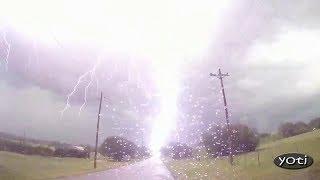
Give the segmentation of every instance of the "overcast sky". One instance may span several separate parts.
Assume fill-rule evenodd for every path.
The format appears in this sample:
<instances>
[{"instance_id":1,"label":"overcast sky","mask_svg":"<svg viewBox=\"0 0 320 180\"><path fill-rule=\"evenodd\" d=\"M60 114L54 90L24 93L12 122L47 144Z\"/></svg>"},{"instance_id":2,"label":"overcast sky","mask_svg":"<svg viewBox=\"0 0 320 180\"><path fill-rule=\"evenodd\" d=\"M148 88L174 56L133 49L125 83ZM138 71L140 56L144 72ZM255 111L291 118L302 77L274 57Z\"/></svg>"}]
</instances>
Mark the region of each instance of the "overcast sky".
<instances>
[{"instance_id":1,"label":"overcast sky","mask_svg":"<svg viewBox=\"0 0 320 180\"><path fill-rule=\"evenodd\" d=\"M34 0L23 2L17 1L3 2L0 8L0 100L0 131L9 132L21 135L25 132L29 137L78 143L92 143L94 139L98 104L99 92L103 90L105 97L103 102L101 128L101 140L109 135L120 135L125 136L139 143L156 139L163 134L168 134L165 128L171 129L176 138L178 133L183 141L194 139L211 123L218 123L224 121L219 81L208 76L210 72L215 73L219 67L231 75L224 79L231 117L231 122L241 122L256 128L261 132L275 132L279 124L288 121L307 121L320 115L320 76L319 72L320 62L320 2L316 0L285 0L255 1L251 0L233 1L159 1L155 2L141 1L60 1L46 2ZM144 139L140 137L145 128ZM10 52L7 60L8 49L10 44Z\"/></svg>"}]
</instances>

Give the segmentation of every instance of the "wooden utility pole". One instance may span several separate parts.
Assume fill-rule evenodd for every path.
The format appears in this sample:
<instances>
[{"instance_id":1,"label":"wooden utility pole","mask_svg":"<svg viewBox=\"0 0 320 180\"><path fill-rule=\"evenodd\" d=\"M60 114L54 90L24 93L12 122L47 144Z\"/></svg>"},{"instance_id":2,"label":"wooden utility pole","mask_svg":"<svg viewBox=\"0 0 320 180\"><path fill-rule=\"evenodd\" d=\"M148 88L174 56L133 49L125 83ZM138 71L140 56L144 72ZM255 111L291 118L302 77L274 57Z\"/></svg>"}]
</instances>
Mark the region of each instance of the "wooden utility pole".
<instances>
[{"instance_id":1,"label":"wooden utility pole","mask_svg":"<svg viewBox=\"0 0 320 180\"><path fill-rule=\"evenodd\" d=\"M101 115L101 111L102 99L103 95L101 91L100 100L98 114L97 121L96 136L95 148L94 161L94 168L98 167L97 166L96 162L97 158L98 141L99 125Z\"/></svg>"},{"instance_id":2,"label":"wooden utility pole","mask_svg":"<svg viewBox=\"0 0 320 180\"><path fill-rule=\"evenodd\" d=\"M225 93L223 81L224 76L225 77L230 75L228 73L224 74L222 74L220 69L219 67L218 74L216 74L210 73L210 76L213 76L218 78L219 80L220 78L220 83L223 97L224 103L225 115L227 127L228 140L229 148L229 160L231 165L233 165L233 158L232 141L232 136L231 138L232 133L230 129L229 116L228 111L226 98Z\"/></svg>"}]
</instances>

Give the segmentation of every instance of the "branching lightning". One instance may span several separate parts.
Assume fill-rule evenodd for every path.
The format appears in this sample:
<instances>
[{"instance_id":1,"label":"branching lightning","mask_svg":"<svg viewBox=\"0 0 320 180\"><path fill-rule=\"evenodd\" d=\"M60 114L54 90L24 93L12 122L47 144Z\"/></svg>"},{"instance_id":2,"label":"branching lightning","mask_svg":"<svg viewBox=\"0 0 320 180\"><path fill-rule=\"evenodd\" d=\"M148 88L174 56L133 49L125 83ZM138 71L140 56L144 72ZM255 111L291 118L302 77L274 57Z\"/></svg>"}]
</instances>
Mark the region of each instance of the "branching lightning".
<instances>
[{"instance_id":1,"label":"branching lightning","mask_svg":"<svg viewBox=\"0 0 320 180\"><path fill-rule=\"evenodd\" d=\"M78 87L81 83L84 78L86 78L90 73L90 80L86 87L85 88L84 102L81 106L79 110L79 115L80 115L83 108L86 105L87 101L87 91L89 87L90 87L95 76L95 72L97 68L100 63L100 58L98 58L98 59L92 68L88 71L83 74L78 78L77 82L73 88L73 89L67 96L66 104L64 108L60 111L60 118L62 118L64 114L65 111L71 107L70 102L70 98L75 94L78 89Z\"/></svg>"},{"instance_id":2,"label":"branching lightning","mask_svg":"<svg viewBox=\"0 0 320 180\"><path fill-rule=\"evenodd\" d=\"M89 71L85 73L79 77L77 82L73 89L67 96L66 104L63 110L61 110L61 119L65 111L69 108L70 108L71 104L70 106L70 99L72 95L73 97L73 95L76 91L82 80L84 78L88 75L86 74L89 74Z\"/></svg>"},{"instance_id":3,"label":"branching lightning","mask_svg":"<svg viewBox=\"0 0 320 180\"><path fill-rule=\"evenodd\" d=\"M73 90L67 95L66 104L64 108L60 111L60 118L62 118L64 114L64 112L70 108L71 107L70 103L70 99L77 91L78 87L81 83L83 79L90 75L90 80L86 86L84 90L84 96L83 100L84 100L83 104L81 105L78 113L80 117L83 108L84 108L87 103L87 94L88 90L92 84L94 79L96 79L96 84L97 90L98 92L98 80L96 76L96 70L100 63L101 59L100 54L97 59L97 60L92 68L83 74L78 78L77 82L73 88ZM57 44L60 48L65 50L64 46L60 43L56 37L54 32L52 31L51 31L53 39L55 40ZM72 59L75 59L73 56Z\"/></svg>"},{"instance_id":4,"label":"branching lightning","mask_svg":"<svg viewBox=\"0 0 320 180\"><path fill-rule=\"evenodd\" d=\"M89 83L87 85L85 88L84 95L84 101L79 110L79 117L81 113L84 106L86 105L87 101L87 92L92 83L95 76L95 74L96 66L95 66L90 73L91 74Z\"/></svg>"}]
</instances>

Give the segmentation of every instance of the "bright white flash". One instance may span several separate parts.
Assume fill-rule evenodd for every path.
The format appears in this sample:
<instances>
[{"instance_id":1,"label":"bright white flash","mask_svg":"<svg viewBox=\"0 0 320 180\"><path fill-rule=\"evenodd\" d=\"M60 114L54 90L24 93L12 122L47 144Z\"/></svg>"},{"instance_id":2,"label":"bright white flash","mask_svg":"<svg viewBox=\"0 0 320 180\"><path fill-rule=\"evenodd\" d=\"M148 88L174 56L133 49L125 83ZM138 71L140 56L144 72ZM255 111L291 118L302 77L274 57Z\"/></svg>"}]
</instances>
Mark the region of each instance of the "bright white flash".
<instances>
[{"instance_id":1,"label":"bright white flash","mask_svg":"<svg viewBox=\"0 0 320 180\"><path fill-rule=\"evenodd\" d=\"M153 155L159 155L160 150L162 146L166 144L169 137L175 129L178 109L177 108L177 100L179 93L180 83L179 83L177 67L174 63L167 62L167 64L163 64L162 66L158 64L158 69L155 73L155 81L157 82L160 99L160 112L154 116L154 123L152 129L151 136L151 140L150 147Z\"/></svg>"}]
</instances>

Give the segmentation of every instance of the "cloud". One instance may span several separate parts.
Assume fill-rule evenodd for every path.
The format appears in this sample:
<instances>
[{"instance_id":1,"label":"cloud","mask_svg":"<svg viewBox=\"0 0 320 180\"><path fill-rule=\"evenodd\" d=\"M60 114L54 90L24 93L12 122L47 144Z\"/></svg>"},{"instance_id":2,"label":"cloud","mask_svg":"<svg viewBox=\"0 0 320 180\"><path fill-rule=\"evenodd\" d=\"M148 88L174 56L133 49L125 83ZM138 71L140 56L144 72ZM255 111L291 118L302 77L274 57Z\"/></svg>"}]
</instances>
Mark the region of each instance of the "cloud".
<instances>
[{"instance_id":1,"label":"cloud","mask_svg":"<svg viewBox=\"0 0 320 180\"><path fill-rule=\"evenodd\" d=\"M143 8L134 3L136 8L128 8L128 16L119 16L118 10L106 11L109 15L104 23L105 27L97 30L89 29L81 29L73 35L69 30L65 35L58 30L52 34L39 34L39 39L28 37L13 30L8 33L12 48L9 64L9 71L1 73L0 93L6 103L1 103L1 128L19 133L27 129L33 137L55 138L68 141L83 141L90 142L94 135L94 127L96 116L97 91L102 90L107 97L108 108L103 127L106 134L122 134L129 137L134 135L138 122L148 119L149 115L156 114L159 103L157 96L156 82L152 76L156 65L163 66L163 75L174 60L181 60L182 65L178 66L176 75L181 79L179 112L181 116L180 120L186 136L196 129L201 131L207 128L207 124L213 122L223 122L224 118L219 80L208 77L209 72L215 72L219 66L225 72L229 72L230 76L224 79L232 122L242 121L257 127L260 131L273 131L281 122L301 120L306 121L320 114L317 109L320 85L318 68L320 55L317 48L320 47L319 0L277 0L263 1L241 0L219 9L216 2L186 3L178 1L171 6L165 3L160 6L148 4ZM65 106L65 97L72 89L80 75L92 68L101 49L101 45L107 46L103 62L97 70L97 79L90 88L88 96L88 104L79 118L78 109L83 102L84 88L90 79L85 77L71 101L73 108L66 112L63 120L59 119L59 111ZM40 41L44 37L48 39L44 42ZM71 17L70 21L76 20L76 17ZM92 42L98 39L104 42ZM93 41L90 35L94 33ZM218 15L213 12L221 11ZM102 30L103 36L99 36ZM156 63L151 63L155 59Z\"/></svg>"},{"instance_id":2,"label":"cloud","mask_svg":"<svg viewBox=\"0 0 320 180\"><path fill-rule=\"evenodd\" d=\"M314 117L319 116L319 111L313 108L319 96L320 84L319 72L318 71L320 54L316 49L318 43L313 40L320 39L320 35L319 31L311 30L298 31L296 27L287 32L279 33L276 39L269 43L260 42L253 44L248 52L247 60L245 64L248 68L248 72L244 73L237 86L232 86L242 92L235 95L239 97L234 99L246 99L241 107L246 107L242 113L254 114L251 121L260 121L255 124L262 130L274 130L281 122L288 121L294 121L298 120L307 121Z\"/></svg>"},{"instance_id":3,"label":"cloud","mask_svg":"<svg viewBox=\"0 0 320 180\"><path fill-rule=\"evenodd\" d=\"M49 91L36 86L32 86L21 88L12 87L3 81L0 81L0 91L2 102L0 105L0 120L1 126L0 131L11 132L20 135L24 133L29 137L53 140L59 140L64 142L81 143L86 143L93 144L94 140L96 121L96 113L93 109L89 108L84 109L80 116L78 116L79 105L76 105L66 112L62 118L60 118L60 112L64 105L64 99ZM103 129L107 134L112 133L112 129Z\"/></svg>"},{"instance_id":4,"label":"cloud","mask_svg":"<svg viewBox=\"0 0 320 180\"><path fill-rule=\"evenodd\" d=\"M240 6L233 8L222 24L221 31L213 45L211 50L201 63L190 65L189 71L190 77L187 86L191 86L194 90L187 92L194 95L194 99L208 97L210 109L204 113L202 120L209 122L224 121L223 113L215 113L213 109L217 112L223 112L221 97L220 85L217 79L209 80L209 72L216 72L218 67L222 68L223 72L229 72L230 76L224 79L231 118L234 123L240 121L256 127L261 131L274 131L280 123L287 121L295 121L299 120L307 122L312 118L319 116L320 112L315 107L319 93L320 85L318 68L320 67L319 58L320 54L318 50L320 36L318 23L319 11L315 11L319 1L246 1Z\"/></svg>"}]
</instances>

